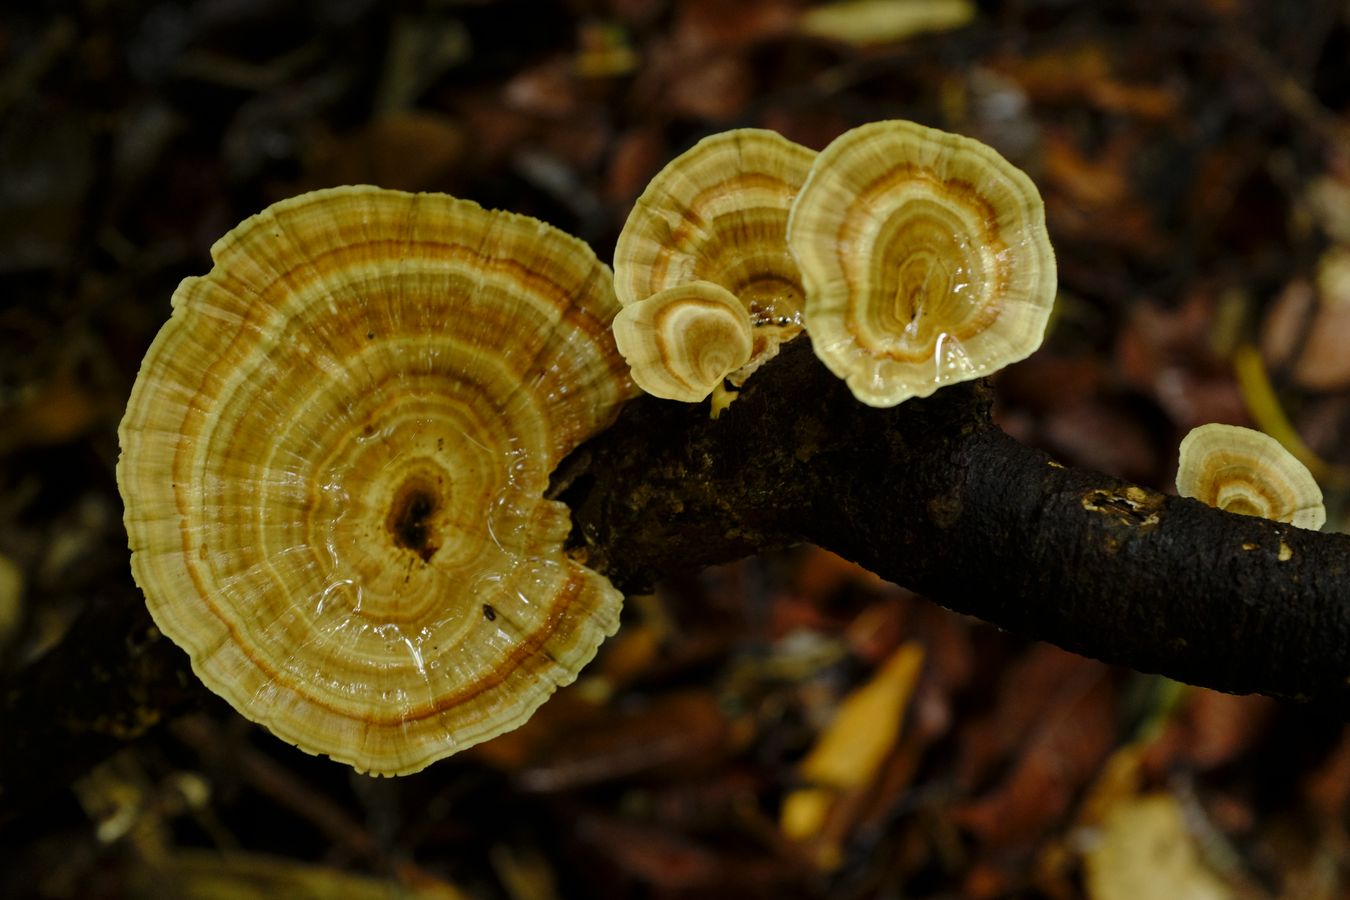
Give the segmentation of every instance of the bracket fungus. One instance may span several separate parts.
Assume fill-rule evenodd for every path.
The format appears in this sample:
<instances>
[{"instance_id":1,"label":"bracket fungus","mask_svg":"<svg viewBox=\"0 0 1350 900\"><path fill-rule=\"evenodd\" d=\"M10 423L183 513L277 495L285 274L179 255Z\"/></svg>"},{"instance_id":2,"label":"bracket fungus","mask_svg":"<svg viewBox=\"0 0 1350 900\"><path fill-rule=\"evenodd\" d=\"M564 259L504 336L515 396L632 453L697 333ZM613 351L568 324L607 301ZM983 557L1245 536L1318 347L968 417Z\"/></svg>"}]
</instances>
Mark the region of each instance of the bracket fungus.
<instances>
[{"instance_id":1,"label":"bracket fungus","mask_svg":"<svg viewBox=\"0 0 1350 900\"><path fill-rule=\"evenodd\" d=\"M787 240L799 265L805 289L804 320L818 357L866 404L883 408L929 394L941 386L989 374L1032 353L1041 343L1056 291L1056 270L1040 196L1031 180L992 149L972 139L904 121L868 123L845 133L820 152L791 210Z\"/></svg>"},{"instance_id":2,"label":"bracket fungus","mask_svg":"<svg viewBox=\"0 0 1350 900\"><path fill-rule=\"evenodd\" d=\"M620 303L626 307L673 287L696 281L711 282L729 291L744 306L754 330L751 357L731 379L738 383L776 353L779 345L801 332L802 281L785 239L788 211L815 158L814 151L794 143L770 130L743 128L710 135L673 160L654 177L635 204L621 232L615 250L615 288Z\"/></svg>"},{"instance_id":3,"label":"bracket fungus","mask_svg":"<svg viewBox=\"0 0 1350 900\"><path fill-rule=\"evenodd\" d=\"M751 356L754 335L750 320L739 300L727 290L711 282L695 281L665 290L621 309L612 322L617 347L629 364L636 385L655 397L696 403L708 397L729 374L746 365Z\"/></svg>"},{"instance_id":4,"label":"bracket fungus","mask_svg":"<svg viewBox=\"0 0 1350 900\"><path fill-rule=\"evenodd\" d=\"M1221 424L1206 424L1191 430L1181 443L1176 484L1179 494L1234 513L1255 516L1312 530L1320 529L1327 519L1321 490L1307 468L1271 436L1248 428Z\"/></svg>"},{"instance_id":5,"label":"bracket fungus","mask_svg":"<svg viewBox=\"0 0 1350 900\"><path fill-rule=\"evenodd\" d=\"M571 681L617 624L622 597L606 579L569 558L561 549L571 523L565 505L543 498L551 470L573 447L608 425L634 391L609 329L617 307L609 271L584 243L536 220L444 196L356 187L318 191L276 204L238 226L214 245L212 272L185 280L173 296L173 314L147 352L121 425L118 472L135 575L158 627L188 652L201 679L243 714L300 747L382 775L407 773L521 724L557 686Z\"/></svg>"}]
</instances>

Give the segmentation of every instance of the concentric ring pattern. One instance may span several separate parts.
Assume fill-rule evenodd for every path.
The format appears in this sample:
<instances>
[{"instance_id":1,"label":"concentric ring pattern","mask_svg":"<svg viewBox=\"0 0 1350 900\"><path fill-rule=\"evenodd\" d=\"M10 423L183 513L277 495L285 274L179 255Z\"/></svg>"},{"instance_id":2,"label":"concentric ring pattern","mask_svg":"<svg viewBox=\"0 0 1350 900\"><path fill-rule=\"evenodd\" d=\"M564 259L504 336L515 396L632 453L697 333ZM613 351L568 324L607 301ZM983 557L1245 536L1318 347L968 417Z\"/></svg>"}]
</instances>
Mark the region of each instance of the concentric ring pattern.
<instances>
[{"instance_id":1,"label":"concentric ring pattern","mask_svg":"<svg viewBox=\"0 0 1350 900\"><path fill-rule=\"evenodd\" d=\"M749 363L753 345L753 330L748 316L736 297L722 287L711 282L693 281L665 290L623 308L614 319L613 330L617 346L631 367L632 375L639 387L655 397L696 403L708 397L727 375Z\"/></svg>"},{"instance_id":2,"label":"concentric ring pattern","mask_svg":"<svg viewBox=\"0 0 1350 900\"><path fill-rule=\"evenodd\" d=\"M843 134L819 154L790 212L788 242L801 270L805 291L804 322L818 356L837 375L846 380L857 399L874 406L893 406L911 397L928 395L941 386L986 375L1033 352L1041 343L1056 291L1056 269L1040 196L1031 180L992 149L972 139L903 121L870 122Z\"/></svg>"},{"instance_id":3,"label":"concentric ring pattern","mask_svg":"<svg viewBox=\"0 0 1350 900\"><path fill-rule=\"evenodd\" d=\"M568 558L561 549L571 523L565 506L542 498L551 470L574 446L608 425L634 390L608 328L617 309L610 274L585 244L535 220L441 195L415 195L372 188L337 188L286 200L245 221L213 246L214 270L183 282L173 298L173 313L146 355L121 427L118 473L136 578L160 629L188 651L199 677L243 714L303 749L382 774L404 774L521 724L558 685L569 683L616 626L622 597L604 578Z\"/></svg>"},{"instance_id":4,"label":"concentric ring pattern","mask_svg":"<svg viewBox=\"0 0 1350 900\"><path fill-rule=\"evenodd\" d=\"M708 136L670 162L654 177L635 204L618 239L615 252L616 293L625 307L672 287L703 280L721 286L739 299L755 329L749 372L775 354L779 345L801 332L802 281L786 242L787 213L817 154L767 129L741 128Z\"/></svg>"},{"instance_id":5,"label":"concentric ring pattern","mask_svg":"<svg viewBox=\"0 0 1350 900\"><path fill-rule=\"evenodd\" d=\"M1274 438L1261 432L1238 426L1212 423L1193 428L1181 442L1176 483L1179 495L1196 499L1210 506L1241 514L1255 516L1313 530L1320 529L1327 519L1321 489L1308 469Z\"/></svg>"}]
</instances>

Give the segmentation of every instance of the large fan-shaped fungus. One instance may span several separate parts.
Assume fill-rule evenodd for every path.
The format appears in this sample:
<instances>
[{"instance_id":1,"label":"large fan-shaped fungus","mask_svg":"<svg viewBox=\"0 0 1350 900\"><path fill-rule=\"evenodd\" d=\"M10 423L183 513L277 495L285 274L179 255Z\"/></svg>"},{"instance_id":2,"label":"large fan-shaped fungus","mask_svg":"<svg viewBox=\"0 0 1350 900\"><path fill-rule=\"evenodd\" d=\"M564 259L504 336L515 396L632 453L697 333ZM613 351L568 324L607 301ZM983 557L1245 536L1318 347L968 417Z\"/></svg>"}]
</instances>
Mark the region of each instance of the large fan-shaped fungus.
<instances>
[{"instance_id":1,"label":"large fan-shaped fungus","mask_svg":"<svg viewBox=\"0 0 1350 900\"><path fill-rule=\"evenodd\" d=\"M1248 428L1215 423L1200 426L1190 431L1180 445L1177 484L1179 494L1234 513L1256 516L1312 530L1319 529L1327 519L1321 491L1308 469L1271 436Z\"/></svg>"},{"instance_id":2,"label":"large fan-shaped fungus","mask_svg":"<svg viewBox=\"0 0 1350 900\"><path fill-rule=\"evenodd\" d=\"M558 685L570 682L616 625L622 597L604 578L568 558L561 549L570 524L565 505L542 498L551 469L578 443L607 425L633 390L608 328L617 307L608 270L583 243L537 221L441 195L414 195L371 188L338 188L287 200L244 222L214 245L212 273L185 280L173 297L173 313L146 355L122 425L118 471L135 575L159 628L187 650L201 679L245 715L298 746L379 773L406 773L520 724Z\"/></svg>"},{"instance_id":3,"label":"large fan-shaped fungus","mask_svg":"<svg viewBox=\"0 0 1350 900\"><path fill-rule=\"evenodd\" d=\"M818 357L866 404L883 407L930 394L940 386L986 375L1033 352L1041 342L1056 291L1056 271L1039 194L1029 178L988 147L974 140L901 120L870 123L845 133L819 154L792 208L787 239L800 268L805 288L805 324Z\"/></svg>"},{"instance_id":4,"label":"large fan-shaped fungus","mask_svg":"<svg viewBox=\"0 0 1350 900\"><path fill-rule=\"evenodd\" d=\"M625 307L672 287L701 280L720 285L741 301L754 327L754 343L744 376L773 355L780 344L801 332L802 281L786 244L787 213L815 158L815 153L769 130L745 128L710 135L670 162L651 182L637 201L624 226L615 249L615 286L619 300Z\"/></svg>"}]
</instances>

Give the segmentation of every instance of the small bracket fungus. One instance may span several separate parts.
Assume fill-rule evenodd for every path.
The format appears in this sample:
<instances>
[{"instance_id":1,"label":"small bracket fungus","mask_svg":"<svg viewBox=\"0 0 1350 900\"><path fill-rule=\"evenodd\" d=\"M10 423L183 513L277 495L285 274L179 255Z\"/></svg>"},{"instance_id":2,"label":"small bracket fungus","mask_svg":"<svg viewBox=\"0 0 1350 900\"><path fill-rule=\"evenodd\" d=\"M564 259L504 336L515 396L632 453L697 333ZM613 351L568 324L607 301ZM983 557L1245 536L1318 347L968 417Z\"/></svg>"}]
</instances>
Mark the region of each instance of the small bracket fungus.
<instances>
[{"instance_id":1,"label":"small bracket fungus","mask_svg":"<svg viewBox=\"0 0 1350 900\"><path fill-rule=\"evenodd\" d=\"M739 299L755 329L751 355L743 370L731 377L737 384L777 352L778 345L801 332L802 291L800 276L785 239L789 207L812 165L815 153L771 131L746 128L710 135L676 158L654 177L635 205L622 230L615 249L615 289L621 305L628 306L667 289L694 281L713 282Z\"/></svg>"},{"instance_id":2,"label":"small bracket fungus","mask_svg":"<svg viewBox=\"0 0 1350 900\"><path fill-rule=\"evenodd\" d=\"M745 309L734 295L712 282L697 281L667 289L623 308L614 318L613 331L617 347L630 365L633 379L639 387L653 396L687 402L699 402L713 392L727 375L747 364L751 355L753 341L751 321Z\"/></svg>"},{"instance_id":3,"label":"small bracket fungus","mask_svg":"<svg viewBox=\"0 0 1350 900\"><path fill-rule=\"evenodd\" d=\"M183 282L173 297L173 314L147 352L120 429L122 453L117 470L136 577L159 628L187 651L200 678L241 713L303 749L381 774L405 774L521 724L557 686L571 681L616 627L622 597L604 578L568 558L562 548L570 526L566 506L543 498L551 470L574 446L608 425L634 391L609 330L617 307L608 270L583 243L535 220L441 195L416 195L365 187L317 191L273 206L236 227L213 247L214 270Z\"/></svg>"},{"instance_id":4,"label":"small bracket fungus","mask_svg":"<svg viewBox=\"0 0 1350 900\"><path fill-rule=\"evenodd\" d=\"M1191 430L1180 445L1180 458L1176 484L1179 494L1234 513L1256 516L1316 531L1326 522L1326 515L1321 491L1308 469L1273 438L1261 432L1246 428L1221 424L1206 424Z\"/></svg>"},{"instance_id":5,"label":"small bracket fungus","mask_svg":"<svg viewBox=\"0 0 1350 900\"><path fill-rule=\"evenodd\" d=\"M1056 292L1056 270L1039 194L1029 178L988 147L976 141L904 121L884 121L861 126L843 134L819 154L791 210L787 237L805 285L805 325L818 356L864 403L883 408L930 394L942 385L981 377L1029 355L1040 345Z\"/></svg>"}]
</instances>

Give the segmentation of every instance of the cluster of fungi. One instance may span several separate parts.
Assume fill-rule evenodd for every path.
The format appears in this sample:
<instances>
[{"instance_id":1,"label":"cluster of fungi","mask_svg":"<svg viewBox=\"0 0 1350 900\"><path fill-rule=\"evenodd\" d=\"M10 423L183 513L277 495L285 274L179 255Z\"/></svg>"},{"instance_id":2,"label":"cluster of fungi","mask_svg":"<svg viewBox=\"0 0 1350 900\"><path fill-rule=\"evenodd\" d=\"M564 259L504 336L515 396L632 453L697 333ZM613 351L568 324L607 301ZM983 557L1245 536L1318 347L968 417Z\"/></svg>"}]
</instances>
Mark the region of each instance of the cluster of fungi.
<instances>
[{"instance_id":1,"label":"cluster of fungi","mask_svg":"<svg viewBox=\"0 0 1350 900\"><path fill-rule=\"evenodd\" d=\"M1028 177L983 143L908 122L887 120L852 129L817 154L771 132L745 128L707 138L669 164L651 182L626 223L615 251L616 289L624 308L613 327L639 386L667 400L701 401L728 381L736 388L784 342L805 329L819 358L866 404L883 408L929 394L945 384L981 377L1028 355L1040 345L1054 300L1057 276L1039 194Z\"/></svg>"},{"instance_id":2,"label":"cluster of fungi","mask_svg":"<svg viewBox=\"0 0 1350 900\"><path fill-rule=\"evenodd\" d=\"M241 713L299 747L378 774L406 774L519 725L559 686L571 682L617 625L622 596L605 578L564 553L569 509L544 497L550 473L570 451L611 424L638 387L668 400L725 402L783 344L805 330L817 355L866 405L887 407L996 370L1038 348L1055 298L1055 268L1039 195L1027 176L979 142L905 122L882 122L848 132L818 154L767 131L745 129L708 137L662 170L639 200L617 244L614 276L584 243L540 222L446 196L354 187L321 190L277 204L239 225L212 248L213 271L184 281L173 298L173 313L146 355L120 430L119 480L135 575L158 627L187 651L201 680ZM1263 449L1244 449L1225 431L1218 441L1188 440L1202 473L1180 489L1214 505L1318 528L1312 500L1271 500L1283 487L1311 482ZM1250 474L1274 460L1275 477Z\"/></svg>"}]
</instances>

